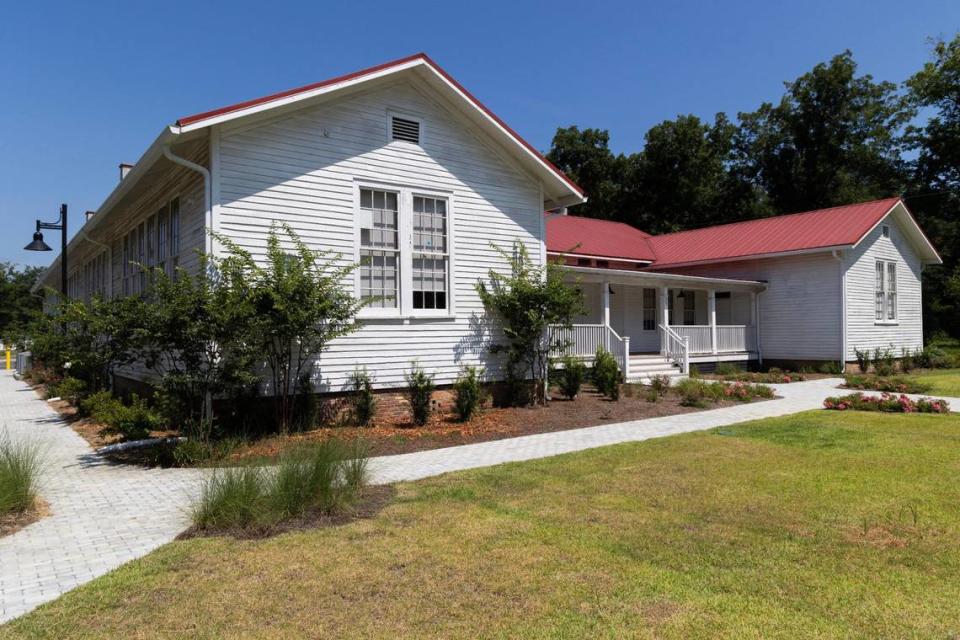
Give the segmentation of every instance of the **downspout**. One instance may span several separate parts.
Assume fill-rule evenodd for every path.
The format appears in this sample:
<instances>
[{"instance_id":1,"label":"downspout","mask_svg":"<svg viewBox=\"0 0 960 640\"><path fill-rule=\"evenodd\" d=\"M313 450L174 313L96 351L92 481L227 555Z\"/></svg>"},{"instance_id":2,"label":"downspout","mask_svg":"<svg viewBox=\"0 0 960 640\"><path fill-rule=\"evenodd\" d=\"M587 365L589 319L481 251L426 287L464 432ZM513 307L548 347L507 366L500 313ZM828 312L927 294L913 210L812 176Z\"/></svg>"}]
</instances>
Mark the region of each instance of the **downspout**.
<instances>
[{"instance_id":1,"label":"downspout","mask_svg":"<svg viewBox=\"0 0 960 640\"><path fill-rule=\"evenodd\" d=\"M838 262L840 270L841 292L841 352L840 363L841 373L845 372L847 351L847 316L846 283L842 252L835 248L831 253Z\"/></svg>"},{"instance_id":2,"label":"downspout","mask_svg":"<svg viewBox=\"0 0 960 640\"><path fill-rule=\"evenodd\" d=\"M763 364L762 342L761 329L761 320L762 316L761 309L761 295L766 292L766 288L756 291L756 295L754 301L755 305L756 331L756 344L758 359L758 365L762 370Z\"/></svg>"},{"instance_id":3,"label":"downspout","mask_svg":"<svg viewBox=\"0 0 960 640\"><path fill-rule=\"evenodd\" d=\"M213 230L213 220L212 193L211 178L209 170L203 166L176 155L171 151L169 143L163 146L163 155L169 160L174 163L199 173L203 176L204 186L205 229L209 230ZM212 237L209 233L205 233L205 239L204 252L209 256L212 252Z\"/></svg>"}]
</instances>

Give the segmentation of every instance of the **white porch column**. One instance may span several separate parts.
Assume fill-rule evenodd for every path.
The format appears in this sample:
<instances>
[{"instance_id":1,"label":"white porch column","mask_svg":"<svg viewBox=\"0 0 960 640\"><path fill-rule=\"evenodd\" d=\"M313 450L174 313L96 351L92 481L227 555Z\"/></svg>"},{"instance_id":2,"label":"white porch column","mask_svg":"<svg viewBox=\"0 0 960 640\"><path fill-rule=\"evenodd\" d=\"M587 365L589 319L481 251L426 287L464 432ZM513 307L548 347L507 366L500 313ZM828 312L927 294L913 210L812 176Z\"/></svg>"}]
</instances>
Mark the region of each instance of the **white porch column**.
<instances>
[{"instance_id":1,"label":"white porch column","mask_svg":"<svg viewBox=\"0 0 960 640\"><path fill-rule=\"evenodd\" d=\"M601 297L602 303L602 321L605 328L604 332L604 347L608 352L610 349L610 334L609 330L610 324L610 285L608 281L604 280L601 285L602 289L602 293Z\"/></svg>"},{"instance_id":2,"label":"white porch column","mask_svg":"<svg viewBox=\"0 0 960 640\"><path fill-rule=\"evenodd\" d=\"M762 358L759 354L760 350L759 316L758 299L758 295L756 291L750 291L751 315L750 315L753 332L754 344L752 348L758 352L758 358L762 365ZM748 344L748 350L750 348Z\"/></svg>"},{"instance_id":3,"label":"white porch column","mask_svg":"<svg viewBox=\"0 0 960 640\"><path fill-rule=\"evenodd\" d=\"M663 286L659 288L660 294L658 297L658 315L660 324L666 327L669 327L669 314L668 310L669 298L668 287ZM663 333L663 331L659 331L661 344L661 354L666 355L666 338Z\"/></svg>"},{"instance_id":4,"label":"white porch column","mask_svg":"<svg viewBox=\"0 0 960 640\"><path fill-rule=\"evenodd\" d=\"M715 356L718 352L716 317L716 293L714 289L708 289L708 314L711 333L711 342L712 352Z\"/></svg>"}]
</instances>

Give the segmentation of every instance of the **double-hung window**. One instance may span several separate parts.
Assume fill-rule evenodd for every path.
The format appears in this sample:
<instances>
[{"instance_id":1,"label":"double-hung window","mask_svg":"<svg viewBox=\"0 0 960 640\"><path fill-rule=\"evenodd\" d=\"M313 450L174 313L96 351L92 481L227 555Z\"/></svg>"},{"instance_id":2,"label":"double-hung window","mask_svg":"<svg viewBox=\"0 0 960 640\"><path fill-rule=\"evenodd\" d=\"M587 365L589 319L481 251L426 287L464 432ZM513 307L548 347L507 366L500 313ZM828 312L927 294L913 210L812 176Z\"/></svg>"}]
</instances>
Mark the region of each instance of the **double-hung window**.
<instances>
[{"instance_id":1,"label":"double-hung window","mask_svg":"<svg viewBox=\"0 0 960 640\"><path fill-rule=\"evenodd\" d=\"M657 294L656 289L650 288L643 288L642 301L642 325L644 331L651 331L655 329L657 325L656 318L657 311L656 304L656 298Z\"/></svg>"},{"instance_id":2,"label":"double-hung window","mask_svg":"<svg viewBox=\"0 0 960 640\"><path fill-rule=\"evenodd\" d=\"M403 188L381 188L359 187L358 230L359 244L358 294L367 304L367 313L373 315L444 315L451 308L450 289L450 200L446 197Z\"/></svg>"},{"instance_id":3,"label":"double-hung window","mask_svg":"<svg viewBox=\"0 0 960 640\"><path fill-rule=\"evenodd\" d=\"M877 260L875 267L875 317L877 322L895 322L898 318L897 283L897 266L895 261L887 261Z\"/></svg>"},{"instance_id":4,"label":"double-hung window","mask_svg":"<svg viewBox=\"0 0 960 640\"><path fill-rule=\"evenodd\" d=\"M447 279L448 265L447 242L447 203L445 199L414 195L413 200L413 266L412 305L415 310L428 309L447 309Z\"/></svg>"}]
</instances>

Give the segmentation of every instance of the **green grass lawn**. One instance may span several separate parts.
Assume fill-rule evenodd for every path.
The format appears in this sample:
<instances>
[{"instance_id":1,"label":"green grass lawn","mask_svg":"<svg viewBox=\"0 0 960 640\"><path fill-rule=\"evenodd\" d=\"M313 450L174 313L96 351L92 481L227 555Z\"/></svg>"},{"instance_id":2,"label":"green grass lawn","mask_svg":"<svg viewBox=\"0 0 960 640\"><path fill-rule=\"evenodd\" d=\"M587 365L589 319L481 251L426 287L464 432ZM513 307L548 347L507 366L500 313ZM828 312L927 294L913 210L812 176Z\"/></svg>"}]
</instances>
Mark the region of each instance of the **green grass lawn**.
<instances>
[{"instance_id":1,"label":"green grass lawn","mask_svg":"<svg viewBox=\"0 0 960 640\"><path fill-rule=\"evenodd\" d=\"M934 396L939 395L945 396L960 397L960 369L940 369L938 370L929 370L907 376L909 379L924 383L931 385L931 389L926 395ZM960 408L960 407L951 407L955 410Z\"/></svg>"},{"instance_id":2,"label":"green grass lawn","mask_svg":"<svg viewBox=\"0 0 960 640\"><path fill-rule=\"evenodd\" d=\"M960 621L960 415L908 415L815 411L792 416L529 462L466 472L399 486L395 502L373 518L338 527L286 534L268 540L197 539L173 543L77 590L0 629L0 638L283 637L410 637L643 638L956 637Z\"/></svg>"}]
</instances>

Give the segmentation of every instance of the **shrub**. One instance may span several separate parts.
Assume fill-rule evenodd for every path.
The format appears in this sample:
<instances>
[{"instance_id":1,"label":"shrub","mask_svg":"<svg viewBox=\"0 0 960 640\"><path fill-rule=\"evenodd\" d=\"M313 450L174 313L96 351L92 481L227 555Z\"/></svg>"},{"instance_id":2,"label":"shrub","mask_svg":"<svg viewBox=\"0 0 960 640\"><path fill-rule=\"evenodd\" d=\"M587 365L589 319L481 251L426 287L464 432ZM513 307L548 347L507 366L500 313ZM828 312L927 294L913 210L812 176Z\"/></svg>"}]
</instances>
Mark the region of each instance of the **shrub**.
<instances>
[{"instance_id":1,"label":"shrub","mask_svg":"<svg viewBox=\"0 0 960 640\"><path fill-rule=\"evenodd\" d=\"M463 422L469 421L475 414L484 401L484 390L481 380L482 371L472 366L466 366L461 372L453 386L454 394L454 404L458 421Z\"/></svg>"},{"instance_id":2,"label":"shrub","mask_svg":"<svg viewBox=\"0 0 960 640\"><path fill-rule=\"evenodd\" d=\"M150 408L145 400L133 394L131 398L131 403L127 406L121 405L113 410L112 414L107 417L107 431L121 435L127 440L139 440L149 437L150 433L161 425L161 420L158 414Z\"/></svg>"},{"instance_id":3,"label":"shrub","mask_svg":"<svg viewBox=\"0 0 960 640\"><path fill-rule=\"evenodd\" d=\"M588 371L585 363L580 359L569 355L563 358L563 368L557 372L559 387L564 396L571 400L577 396L587 376Z\"/></svg>"},{"instance_id":4,"label":"shrub","mask_svg":"<svg viewBox=\"0 0 960 640\"><path fill-rule=\"evenodd\" d=\"M645 397L646 401L650 403L654 403L658 402L661 396L659 395L655 389L652 388L647 390Z\"/></svg>"},{"instance_id":5,"label":"shrub","mask_svg":"<svg viewBox=\"0 0 960 640\"><path fill-rule=\"evenodd\" d=\"M349 397L350 411L352 419L357 425L364 426L370 424L376 412L377 400L372 388L373 381L366 368L356 368L350 376L351 393Z\"/></svg>"},{"instance_id":6,"label":"shrub","mask_svg":"<svg viewBox=\"0 0 960 640\"><path fill-rule=\"evenodd\" d=\"M663 374L659 374L651 377L650 380L650 386L652 391L658 396L664 396L669 391L671 384L671 379L669 375Z\"/></svg>"},{"instance_id":7,"label":"shrub","mask_svg":"<svg viewBox=\"0 0 960 640\"><path fill-rule=\"evenodd\" d=\"M433 378L415 362L412 362L410 373L404 375L408 388L408 395L413 423L419 426L426 424L430 415L432 394L435 388Z\"/></svg>"},{"instance_id":8,"label":"shrub","mask_svg":"<svg viewBox=\"0 0 960 640\"><path fill-rule=\"evenodd\" d=\"M873 359L875 372L880 376L892 376L896 371L895 362L892 349L882 349L878 347L874 351Z\"/></svg>"},{"instance_id":9,"label":"shrub","mask_svg":"<svg viewBox=\"0 0 960 640\"><path fill-rule=\"evenodd\" d=\"M593 364L592 377L594 384L599 392L603 395L615 400L619 400L620 384L620 370L615 358L611 353L602 347L598 347L595 355Z\"/></svg>"},{"instance_id":10,"label":"shrub","mask_svg":"<svg viewBox=\"0 0 960 640\"><path fill-rule=\"evenodd\" d=\"M96 422L107 423L109 417L113 415L116 409L122 405L119 399L115 398L110 391L100 391L83 398L79 403L78 408L78 412L81 416L93 418Z\"/></svg>"},{"instance_id":11,"label":"shrub","mask_svg":"<svg viewBox=\"0 0 960 640\"><path fill-rule=\"evenodd\" d=\"M855 356L861 373L868 373L872 361L869 349L861 351L858 347L854 347Z\"/></svg>"},{"instance_id":12,"label":"shrub","mask_svg":"<svg viewBox=\"0 0 960 640\"><path fill-rule=\"evenodd\" d=\"M868 396L858 392L850 395L835 397L829 397L824 400L824 408L832 410L848 410L871 411L902 413L949 413L949 404L943 399L922 398L915 401L902 394L897 396L885 392L878 396Z\"/></svg>"},{"instance_id":13,"label":"shrub","mask_svg":"<svg viewBox=\"0 0 960 640\"><path fill-rule=\"evenodd\" d=\"M940 347L928 345L916 356L916 361L919 367L932 369L941 368L947 368L952 366L951 360L948 354Z\"/></svg>"},{"instance_id":14,"label":"shrub","mask_svg":"<svg viewBox=\"0 0 960 640\"><path fill-rule=\"evenodd\" d=\"M743 370L735 364L728 362L722 362L717 365L715 371L716 374L722 376L734 376L743 373Z\"/></svg>"},{"instance_id":15,"label":"shrub","mask_svg":"<svg viewBox=\"0 0 960 640\"><path fill-rule=\"evenodd\" d=\"M706 396L705 389L707 385L704 381L693 378L687 378L679 382L674 388L680 397L680 403L682 406L695 407L703 407L706 403Z\"/></svg>"},{"instance_id":16,"label":"shrub","mask_svg":"<svg viewBox=\"0 0 960 640\"><path fill-rule=\"evenodd\" d=\"M57 396L75 406L82 398L87 387L86 383L79 379L67 376L50 389L48 393L51 397Z\"/></svg>"},{"instance_id":17,"label":"shrub","mask_svg":"<svg viewBox=\"0 0 960 640\"><path fill-rule=\"evenodd\" d=\"M679 382L673 389L680 395L680 404L684 406L697 407L705 407L707 402L718 402L725 399L744 402L759 398L770 398L774 397L773 389L765 385L755 384L739 381L728 383L718 381L710 382L702 380L688 378Z\"/></svg>"},{"instance_id":18,"label":"shrub","mask_svg":"<svg viewBox=\"0 0 960 640\"><path fill-rule=\"evenodd\" d=\"M819 370L820 373L832 375L838 375L842 373L842 364L838 362L830 361L824 363L820 365Z\"/></svg>"},{"instance_id":19,"label":"shrub","mask_svg":"<svg viewBox=\"0 0 960 640\"><path fill-rule=\"evenodd\" d=\"M901 348L900 368L903 373L909 373L916 368L915 356L914 355L914 350L907 348Z\"/></svg>"},{"instance_id":20,"label":"shrub","mask_svg":"<svg viewBox=\"0 0 960 640\"><path fill-rule=\"evenodd\" d=\"M20 513L31 509L36 503L39 478L42 464L39 450L34 444L18 443L3 439L0 443L0 515L11 513Z\"/></svg>"},{"instance_id":21,"label":"shrub","mask_svg":"<svg viewBox=\"0 0 960 640\"><path fill-rule=\"evenodd\" d=\"M881 377L875 374L863 375L847 374L845 378L844 387L864 390L869 389L890 392L919 394L928 392L932 388L929 384L903 377Z\"/></svg>"}]
</instances>

